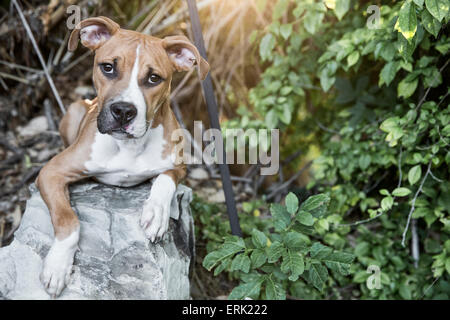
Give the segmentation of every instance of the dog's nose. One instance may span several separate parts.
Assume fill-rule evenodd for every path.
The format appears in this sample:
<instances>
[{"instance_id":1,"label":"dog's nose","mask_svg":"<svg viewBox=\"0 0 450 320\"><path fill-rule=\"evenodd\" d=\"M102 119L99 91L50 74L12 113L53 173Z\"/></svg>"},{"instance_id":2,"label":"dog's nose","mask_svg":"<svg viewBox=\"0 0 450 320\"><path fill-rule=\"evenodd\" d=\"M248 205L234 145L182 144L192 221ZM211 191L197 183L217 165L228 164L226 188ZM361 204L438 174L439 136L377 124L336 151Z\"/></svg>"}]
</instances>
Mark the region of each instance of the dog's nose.
<instances>
[{"instance_id":1,"label":"dog's nose","mask_svg":"<svg viewBox=\"0 0 450 320\"><path fill-rule=\"evenodd\" d=\"M122 102L118 102L111 105L110 109L114 119L122 125L122 126L129 123L130 122L135 118L137 114L137 110L135 106L129 103Z\"/></svg>"}]
</instances>

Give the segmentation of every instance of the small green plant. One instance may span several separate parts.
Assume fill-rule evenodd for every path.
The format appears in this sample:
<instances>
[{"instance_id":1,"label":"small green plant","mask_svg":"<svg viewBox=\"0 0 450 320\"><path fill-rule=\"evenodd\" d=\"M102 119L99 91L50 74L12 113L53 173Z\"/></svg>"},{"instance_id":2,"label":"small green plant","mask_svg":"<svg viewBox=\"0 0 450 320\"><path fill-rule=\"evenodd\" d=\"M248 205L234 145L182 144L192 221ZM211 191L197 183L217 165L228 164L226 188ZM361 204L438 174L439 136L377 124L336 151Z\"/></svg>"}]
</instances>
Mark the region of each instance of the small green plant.
<instances>
[{"instance_id":1,"label":"small green plant","mask_svg":"<svg viewBox=\"0 0 450 320\"><path fill-rule=\"evenodd\" d=\"M286 207L279 204L272 204L270 208L272 216L269 221L272 231L262 232L255 228L251 231L251 235L240 238L236 236L226 236L223 243L217 250L209 252L203 260L203 266L208 270L214 270L214 275L218 275L221 271L236 272L241 283L231 291L228 299L242 299L248 297L255 299L285 299L288 287L299 281L303 281L321 291L327 283L329 272L334 272L343 276L349 275L351 264L354 258L353 254L337 251L316 241L312 241L310 237L314 232L313 226L326 212L329 201L329 195L321 194L309 197L299 206L298 198L290 192L286 198Z\"/></svg>"}]
</instances>

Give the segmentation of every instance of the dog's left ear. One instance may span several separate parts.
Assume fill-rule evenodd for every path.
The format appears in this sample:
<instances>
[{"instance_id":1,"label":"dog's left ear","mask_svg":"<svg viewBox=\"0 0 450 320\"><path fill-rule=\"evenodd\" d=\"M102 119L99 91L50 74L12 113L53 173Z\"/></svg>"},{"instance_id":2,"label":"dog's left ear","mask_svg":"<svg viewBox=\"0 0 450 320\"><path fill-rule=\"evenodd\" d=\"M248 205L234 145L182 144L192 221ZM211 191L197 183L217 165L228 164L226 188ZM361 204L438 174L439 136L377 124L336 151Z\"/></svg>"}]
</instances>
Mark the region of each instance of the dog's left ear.
<instances>
[{"instance_id":1,"label":"dog's left ear","mask_svg":"<svg viewBox=\"0 0 450 320\"><path fill-rule=\"evenodd\" d=\"M78 23L74 30L72 32L69 39L68 46L69 51L73 51L77 48L79 39L81 43L86 47L92 50L96 50L108 40L120 29L119 25L107 17L100 16L98 17L88 18Z\"/></svg>"},{"instance_id":2,"label":"dog's left ear","mask_svg":"<svg viewBox=\"0 0 450 320\"><path fill-rule=\"evenodd\" d=\"M183 36L169 36L162 40L163 46L167 53L176 71L185 71L189 70L196 64L198 65L200 76L203 81L205 79L209 71L210 67L207 61L203 59L199 53L198 49L191 43L187 37Z\"/></svg>"}]
</instances>

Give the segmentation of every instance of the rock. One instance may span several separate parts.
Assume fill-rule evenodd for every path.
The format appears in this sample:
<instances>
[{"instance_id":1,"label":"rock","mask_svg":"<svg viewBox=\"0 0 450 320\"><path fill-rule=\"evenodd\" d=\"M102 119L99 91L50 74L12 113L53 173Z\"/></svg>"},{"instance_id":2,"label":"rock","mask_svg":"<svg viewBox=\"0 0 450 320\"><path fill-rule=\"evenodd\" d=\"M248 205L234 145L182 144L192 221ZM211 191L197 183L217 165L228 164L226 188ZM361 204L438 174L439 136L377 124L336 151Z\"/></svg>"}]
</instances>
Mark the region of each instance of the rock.
<instances>
[{"instance_id":1,"label":"rock","mask_svg":"<svg viewBox=\"0 0 450 320\"><path fill-rule=\"evenodd\" d=\"M48 124L47 120L45 116L39 116L37 117L32 119L28 124L23 127L18 126L17 130L20 136L27 137L35 135L45 131L48 130Z\"/></svg>"},{"instance_id":2,"label":"rock","mask_svg":"<svg viewBox=\"0 0 450 320\"><path fill-rule=\"evenodd\" d=\"M205 169L201 168L194 168L188 173L189 178L196 180L205 180L209 179L209 175L207 171Z\"/></svg>"},{"instance_id":3,"label":"rock","mask_svg":"<svg viewBox=\"0 0 450 320\"><path fill-rule=\"evenodd\" d=\"M171 205L171 216L169 230L160 243L152 244L146 239L139 225L140 214L144 200L148 197L151 183L147 183L131 188L118 188L90 182L82 182L70 187L71 200L72 206L77 213L81 224L80 249L76 254L73 271L70 282L58 299L190 299L189 277L190 263L193 259L194 251L193 221L189 207L192 197L192 190L179 184ZM30 189L32 196L27 202L26 209L19 228L15 233L15 238L9 246L0 249L0 299L50 299L40 282L39 277L43 261L53 241L53 229L48 211L36 187L32 185Z\"/></svg>"},{"instance_id":4,"label":"rock","mask_svg":"<svg viewBox=\"0 0 450 320\"><path fill-rule=\"evenodd\" d=\"M216 203L225 203L225 198L224 191L222 190L218 190L215 194L211 195L208 199L209 202Z\"/></svg>"}]
</instances>

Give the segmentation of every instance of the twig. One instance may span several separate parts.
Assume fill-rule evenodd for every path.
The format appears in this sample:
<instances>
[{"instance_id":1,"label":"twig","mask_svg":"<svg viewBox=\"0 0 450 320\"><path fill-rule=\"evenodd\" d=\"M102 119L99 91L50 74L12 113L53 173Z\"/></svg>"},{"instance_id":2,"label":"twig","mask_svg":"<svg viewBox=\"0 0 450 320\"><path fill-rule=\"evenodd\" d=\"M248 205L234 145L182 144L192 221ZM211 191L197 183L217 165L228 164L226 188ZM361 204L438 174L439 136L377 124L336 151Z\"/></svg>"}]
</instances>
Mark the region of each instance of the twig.
<instances>
[{"instance_id":1,"label":"twig","mask_svg":"<svg viewBox=\"0 0 450 320\"><path fill-rule=\"evenodd\" d=\"M306 170L312 165L313 161L309 161L305 166L296 173L288 180L275 188L266 198L268 200L269 200L286 188L299 177L300 177L302 173Z\"/></svg>"},{"instance_id":2,"label":"twig","mask_svg":"<svg viewBox=\"0 0 450 320\"><path fill-rule=\"evenodd\" d=\"M152 31L152 34L156 34L162 31L168 27L177 23L183 19L184 17L188 15L188 11L186 6L183 9L170 16L159 24L154 27ZM203 0L205 1L198 2L197 6L199 11L215 3L218 0ZM151 30L145 30L148 32Z\"/></svg>"},{"instance_id":3,"label":"twig","mask_svg":"<svg viewBox=\"0 0 450 320\"><path fill-rule=\"evenodd\" d=\"M431 287L433 287L435 284L440 278L441 277L437 277L429 287L425 290L423 294L420 298L420 299L424 299L423 298Z\"/></svg>"},{"instance_id":4,"label":"twig","mask_svg":"<svg viewBox=\"0 0 450 320\"><path fill-rule=\"evenodd\" d=\"M341 134L337 131L327 128L320 122L316 119L315 120L316 124L320 127L319 128L327 132L336 134L340 135Z\"/></svg>"},{"instance_id":5,"label":"twig","mask_svg":"<svg viewBox=\"0 0 450 320\"><path fill-rule=\"evenodd\" d=\"M399 177L399 179L398 183L397 188L400 188L402 180L402 170L401 165L402 151L402 147L400 147L400 152L398 160Z\"/></svg>"},{"instance_id":6,"label":"twig","mask_svg":"<svg viewBox=\"0 0 450 320\"><path fill-rule=\"evenodd\" d=\"M36 73L41 73L42 71L40 70L25 66L24 66L14 63L6 61L0 60L0 64L8 66L9 68L20 69L22 70L31 72Z\"/></svg>"},{"instance_id":7,"label":"twig","mask_svg":"<svg viewBox=\"0 0 450 320\"><path fill-rule=\"evenodd\" d=\"M430 172L431 164L431 160L428 165L428 167L424 177L418 189L415 194L414 199L413 197L411 208L408 216L407 223L404 230L402 237L402 241L401 243L403 247L405 247L405 243L406 235L408 230L412 215L415 209L415 203L417 199L417 198L422 191L423 186Z\"/></svg>"},{"instance_id":8,"label":"twig","mask_svg":"<svg viewBox=\"0 0 450 320\"><path fill-rule=\"evenodd\" d=\"M375 216L374 217L363 220L358 221L353 223L344 224L340 224L335 227L341 228L339 227L345 227L349 226L350 227L354 226L358 226L358 225L366 223L376 219L382 215L384 214L384 212L380 212L382 213L379 213Z\"/></svg>"},{"instance_id":9,"label":"twig","mask_svg":"<svg viewBox=\"0 0 450 320\"><path fill-rule=\"evenodd\" d=\"M431 170L430 171L430 176L435 180L441 183L445 181L443 180L438 178L433 174Z\"/></svg>"},{"instance_id":10,"label":"twig","mask_svg":"<svg viewBox=\"0 0 450 320\"><path fill-rule=\"evenodd\" d=\"M91 54L91 51L88 51L86 52L73 61L66 67L61 71L61 74L64 74L70 70L75 66L77 65Z\"/></svg>"},{"instance_id":11,"label":"twig","mask_svg":"<svg viewBox=\"0 0 450 320\"><path fill-rule=\"evenodd\" d=\"M47 119L48 126L49 130L53 131L57 131L56 126L53 120L52 113L52 107L51 103L49 99L45 99L43 105L44 103L44 113Z\"/></svg>"},{"instance_id":12,"label":"twig","mask_svg":"<svg viewBox=\"0 0 450 320\"><path fill-rule=\"evenodd\" d=\"M11 79L25 84L29 84L30 83L28 79L18 77L10 74L5 74L7 73L0 72L0 76L4 78Z\"/></svg>"},{"instance_id":13,"label":"twig","mask_svg":"<svg viewBox=\"0 0 450 320\"><path fill-rule=\"evenodd\" d=\"M411 247L412 255L414 263L414 267L417 268L418 268L419 256L420 256L419 247L419 240L417 232L417 219L412 219L411 225L412 233L412 240Z\"/></svg>"},{"instance_id":14,"label":"twig","mask_svg":"<svg viewBox=\"0 0 450 320\"><path fill-rule=\"evenodd\" d=\"M0 83L5 91L9 91L9 87L7 85L4 81L2 77L0 75Z\"/></svg>"},{"instance_id":15,"label":"twig","mask_svg":"<svg viewBox=\"0 0 450 320\"><path fill-rule=\"evenodd\" d=\"M0 198L17 192L19 190L30 180L36 177L42 167L38 166L39 167L33 167L26 172L22 180L10 190L9 191L5 191L0 193Z\"/></svg>"},{"instance_id":16,"label":"twig","mask_svg":"<svg viewBox=\"0 0 450 320\"><path fill-rule=\"evenodd\" d=\"M12 2L18 12L20 18L24 26L32 44L35 51L39 59L45 75L57 102L62 112L64 115L66 111L62 101L52 79L50 75L45 62L32 32L28 23L24 16L22 11L16 0L12 0Z\"/></svg>"},{"instance_id":17,"label":"twig","mask_svg":"<svg viewBox=\"0 0 450 320\"><path fill-rule=\"evenodd\" d=\"M430 91L432 87L430 86L425 93L419 102L416 108L416 111L420 109ZM442 72L447 66L450 62L450 60L449 58L439 70L439 73L443 73Z\"/></svg>"},{"instance_id":18,"label":"twig","mask_svg":"<svg viewBox=\"0 0 450 320\"><path fill-rule=\"evenodd\" d=\"M251 183L252 181L253 180L248 178L235 176L230 176L231 180L233 181L240 182L244 182ZM221 176L217 174L213 174L211 177L211 178L216 179L221 179Z\"/></svg>"}]
</instances>

